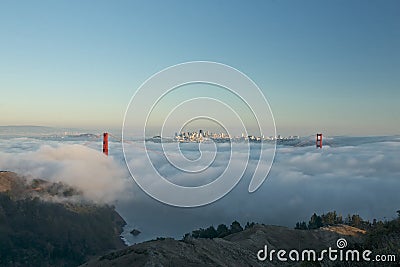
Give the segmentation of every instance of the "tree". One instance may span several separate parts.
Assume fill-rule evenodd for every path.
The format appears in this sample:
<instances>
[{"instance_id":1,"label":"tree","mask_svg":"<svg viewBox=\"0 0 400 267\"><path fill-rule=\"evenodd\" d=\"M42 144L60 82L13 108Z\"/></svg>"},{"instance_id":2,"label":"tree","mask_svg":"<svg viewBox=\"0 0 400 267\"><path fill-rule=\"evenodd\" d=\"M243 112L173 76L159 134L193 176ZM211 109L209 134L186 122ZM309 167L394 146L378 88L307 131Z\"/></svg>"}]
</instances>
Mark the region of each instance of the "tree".
<instances>
[{"instance_id":1,"label":"tree","mask_svg":"<svg viewBox=\"0 0 400 267\"><path fill-rule=\"evenodd\" d=\"M248 221L245 226L245 229L248 229L254 227L255 223L253 222L249 223Z\"/></svg>"},{"instance_id":2,"label":"tree","mask_svg":"<svg viewBox=\"0 0 400 267\"><path fill-rule=\"evenodd\" d=\"M329 212L326 214L324 214L321 216L323 225L331 225L342 224L343 222L342 216L340 214L339 217L336 213L336 211L332 211L334 212Z\"/></svg>"},{"instance_id":3,"label":"tree","mask_svg":"<svg viewBox=\"0 0 400 267\"><path fill-rule=\"evenodd\" d=\"M215 228L213 227L215 226L211 226L209 227L202 232L200 236L202 238L209 238L211 239L217 237L217 232Z\"/></svg>"},{"instance_id":4,"label":"tree","mask_svg":"<svg viewBox=\"0 0 400 267\"><path fill-rule=\"evenodd\" d=\"M352 219L349 213L346 217L345 222L345 224L350 225L352 224Z\"/></svg>"},{"instance_id":5,"label":"tree","mask_svg":"<svg viewBox=\"0 0 400 267\"><path fill-rule=\"evenodd\" d=\"M340 216L337 216L335 224L343 224L344 223L343 220L342 215L338 215Z\"/></svg>"},{"instance_id":6,"label":"tree","mask_svg":"<svg viewBox=\"0 0 400 267\"><path fill-rule=\"evenodd\" d=\"M307 228L308 230L307 225L305 221L301 222L297 222L296 225L295 229L302 230L307 230Z\"/></svg>"},{"instance_id":7,"label":"tree","mask_svg":"<svg viewBox=\"0 0 400 267\"><path fill-rule=\"evenodd\" d=\"M217 237L222 238L230 234L230 232L228 228L225 224L222 224L218 225L216 232L217 230Z\"/></svg>"},{"instance_id":8,"label":"tree","mask_svg":"<svg viewBox=\"0 0 400 267\"><path fill-rule=\"evenodd\" d=\"M185 233L182 239L183 240L185 241L190 240L191 234L189 233Z\"/></svg>"},{"instance_id":9,"label":"tree","mask_svg":"<svg viewBox=\"0 0 400 267\"><path fill-rule=\"evenodd\" d=\"M351 219L351 223L350 225L354 227L361 227L363 222L362 218L359 215L355 214L353 215L352 215Z\"/></svg>"},{"instance_id":10,"label":"tree","mask_svg":"<svg viewBox=\"0 0 400 267\"><path fill-rule=\"evenodd\" d=\"M234 223L233 221L230 227L230 231L231 233L235 233L243 231L243 227L240 224L240 223L235 220Z\"/></svg>"},{"instance_id":11,"label":"tree","mask_svg":"<svg viewBox=\"0 0 400 267\"><path fill-rule=\"evenodd\" d=\"M201 228L197 230L193 230L192 233L192 237L195 238L199 238L201 234L201 233L205 230Z\"/></svg>"},{"instance_id":12,"label":"tree","mask_svg":"<svg viewBox=\"0 0 400 267\"><path fill-rule=\"evenodd\" d=\"M322 218L315 213L311 216L308 226L308 229L317 229L323 226L322 222Z\"/></svg>"},{"instance_id":13,"label":"tree","mask_svg":"<svg viewBox=\"0 0 400 267\"><path fill-rule=\"evenodd\" d=\"M192 233L192 237L195 238L210 238L210 239L214 238L218 236L217 230L212 226L211 226L206 229L200 228L197 230L193 230Z\"/></svg>"}]
</instances>

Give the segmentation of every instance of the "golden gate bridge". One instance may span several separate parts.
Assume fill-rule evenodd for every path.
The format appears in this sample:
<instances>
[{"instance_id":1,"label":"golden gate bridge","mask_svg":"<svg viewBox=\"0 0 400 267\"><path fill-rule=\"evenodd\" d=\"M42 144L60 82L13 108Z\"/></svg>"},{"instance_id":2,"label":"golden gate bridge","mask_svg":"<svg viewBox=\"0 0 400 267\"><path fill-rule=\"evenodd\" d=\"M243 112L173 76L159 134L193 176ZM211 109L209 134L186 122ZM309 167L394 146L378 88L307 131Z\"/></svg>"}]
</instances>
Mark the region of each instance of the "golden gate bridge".
<instances>
[{"instance_id":1,"label":"golden gate bridge","mask_svg":"<svg viewBox=\"0 0 400 267\"><path fill-rule=\"evenodd\" d=\"M292 146L295 147L300 147L309 146L313 144L315 141L315 145L317 149L322 149L323 145L323 134L321 133L316 133L318 134L313 134L302 138L303 140ZM134 145L134 142L129 141L127 140L123 140L107 132L102 133L103 140L102 147L102 151L104 155L108 156L109 152L109 137L111 137L120 142L128 143ZM324 142L331 147L334 147L330 141L325 136L324 141ZM163 154L162 152L154 150L149 149L145 149L147 150L156 153ZM102 135L96 135L100 137Z\"/></svg>"}]
</instances>

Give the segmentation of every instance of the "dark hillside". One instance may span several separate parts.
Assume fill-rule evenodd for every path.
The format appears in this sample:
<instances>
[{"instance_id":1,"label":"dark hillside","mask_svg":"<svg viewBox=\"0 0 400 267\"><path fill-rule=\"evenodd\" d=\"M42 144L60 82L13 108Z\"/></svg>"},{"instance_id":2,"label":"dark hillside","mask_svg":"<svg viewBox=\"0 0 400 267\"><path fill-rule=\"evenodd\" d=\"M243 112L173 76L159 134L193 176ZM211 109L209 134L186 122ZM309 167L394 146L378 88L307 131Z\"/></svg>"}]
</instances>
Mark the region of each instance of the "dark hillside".
<instances>
[{"instance_id":1,"label":"dark hillside","mask_svg":"<svg viewBox=\"0 0 400 267\"><path fill-rule=\"evenodd\" d=\"M72 192L76 192L67 186L60 184L53 184L40 180L36 180L30 183L12 173L0 172L0 179L0 221L0 266L75 266L81 264L92 256L108 252L111 250L124 247L119 235L122 231L122 227L125 223L112 206L102 205L96 205L88 203L68 202L64 200ZM54 197L60 194L64 201L57 202L45 200L49 199L49 195Z\"/></svg>"}]
</instances>

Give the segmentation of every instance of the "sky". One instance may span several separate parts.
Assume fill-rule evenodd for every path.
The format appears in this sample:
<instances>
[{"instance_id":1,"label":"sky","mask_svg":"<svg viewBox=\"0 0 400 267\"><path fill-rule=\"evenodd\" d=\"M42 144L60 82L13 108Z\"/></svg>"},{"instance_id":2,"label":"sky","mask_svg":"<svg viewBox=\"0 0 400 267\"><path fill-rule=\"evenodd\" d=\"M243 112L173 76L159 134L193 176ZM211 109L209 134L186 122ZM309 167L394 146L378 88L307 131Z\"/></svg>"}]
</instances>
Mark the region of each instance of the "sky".
<instances>
[{"instance_id":1,"label":"sky","mask_svg":"<svg viewBox=\"0 0 400 267\"><path fill-rule=\"evenodd\" d=\"M250 3L242 1L7 1L2 0L0 11L0 125L39 125L59 127L75 127L103 129L120 129L129 100L143 82L152 75L170 66L183 62L199 60L220 62L240 70L253 80L263 92L272 109L278 133L289 135L307 135L322 131L327 135L385 135L400 134L400 106L398 102L400 95L400 32L399 1L254 1Z\"/></svg>"}]
</instances>

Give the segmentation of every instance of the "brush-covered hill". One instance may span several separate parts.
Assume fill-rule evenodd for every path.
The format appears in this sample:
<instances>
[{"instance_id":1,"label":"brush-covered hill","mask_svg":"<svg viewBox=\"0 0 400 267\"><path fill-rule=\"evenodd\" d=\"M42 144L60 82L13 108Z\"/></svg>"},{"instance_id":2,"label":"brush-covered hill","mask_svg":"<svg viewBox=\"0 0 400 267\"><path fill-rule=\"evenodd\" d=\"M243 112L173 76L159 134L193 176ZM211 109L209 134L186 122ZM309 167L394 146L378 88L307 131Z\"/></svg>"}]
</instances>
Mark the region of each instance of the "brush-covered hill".
<instances>
[{"instance_id":1,"label":"brush-covered hill","mask_svg":"<svg viewBox=\"0 0 400 267\"><path fill-rule=\"evenodd\" d=\"M230 227L223 225L219 225L216 230L213 226L203 229L194 230L191 234L186 234L182 240L175 240L171 238L162 238L134 245L121 250L112 252L83 264L87 267L96 266L189 266L236 266L240 267L249 266L333 266L338 267L353 266L357 267L370 266L400 266L400 218L395 220L372 225L366 230L344 224L338 224L321 227L317 229L290 229L286 227L247 223L244 230L237 221L233 222ZM343 250L344 256L347 250L357 250L361 253L365 250L372 250L371 262L364 261L360 256L359 261L355 259L331 261L327 255L321 260L308 260L307 255L305 261L300 257L298 261L288 260L288 254L292 249L297 251L301 254L304 250L315 250L318 259L322 250L332 249L338 251L338 241L341 245L346 244ZM273 261L267 260L261 261L257 258L257 254L266 244L268 253L273 252ZM397 258L389 262L378 262L373 260L377 254L384 255L394 254ZM279 261L277 257L278 250L286 250L286 261Z\"/></svg>"},{"instance_id":2,"label":"brush-covered hill","mask_svg":"<svg viewBox=\"0 0 400 267\"><path fill-rule=\"evenodd\" d=\"M80 192L62 183L51 183L44 180L28 180L11 172L0 172L0 266L76 266L88 260L95 255L101 255L115 249L123 248L124 245L119 236L125 223L112 206L104 205L99 205L82 200Z\"/></svg>"},{"instance_id":3,"label":"brush-covered hill","mask_svg":"<svg viewBox=\"0 0 400 267\"><path fill-rule=\"evenodd\" d=\"M344 236L333 231L329 231L321 229L315 230L295 230L284 227L255 224L255 225L238 233L230 234L222 238L195 238L188 236L181 240L175 240L171 238L163 238L134 245L124 249L110 253L86 263L82 266L189 266L300 266L300 263L293 263L277 262L276 257L273 262L262 262L257 259L257 252L267 244L269 250L276 250L285 249L288 251L295 249L299 250L312 248L318 250L326 249L330 246L335 246L337 239ZM346 236L346 241L355 243L360 241L360 236L355 235L351 236Z\"/></svg>"}]
</instances>

